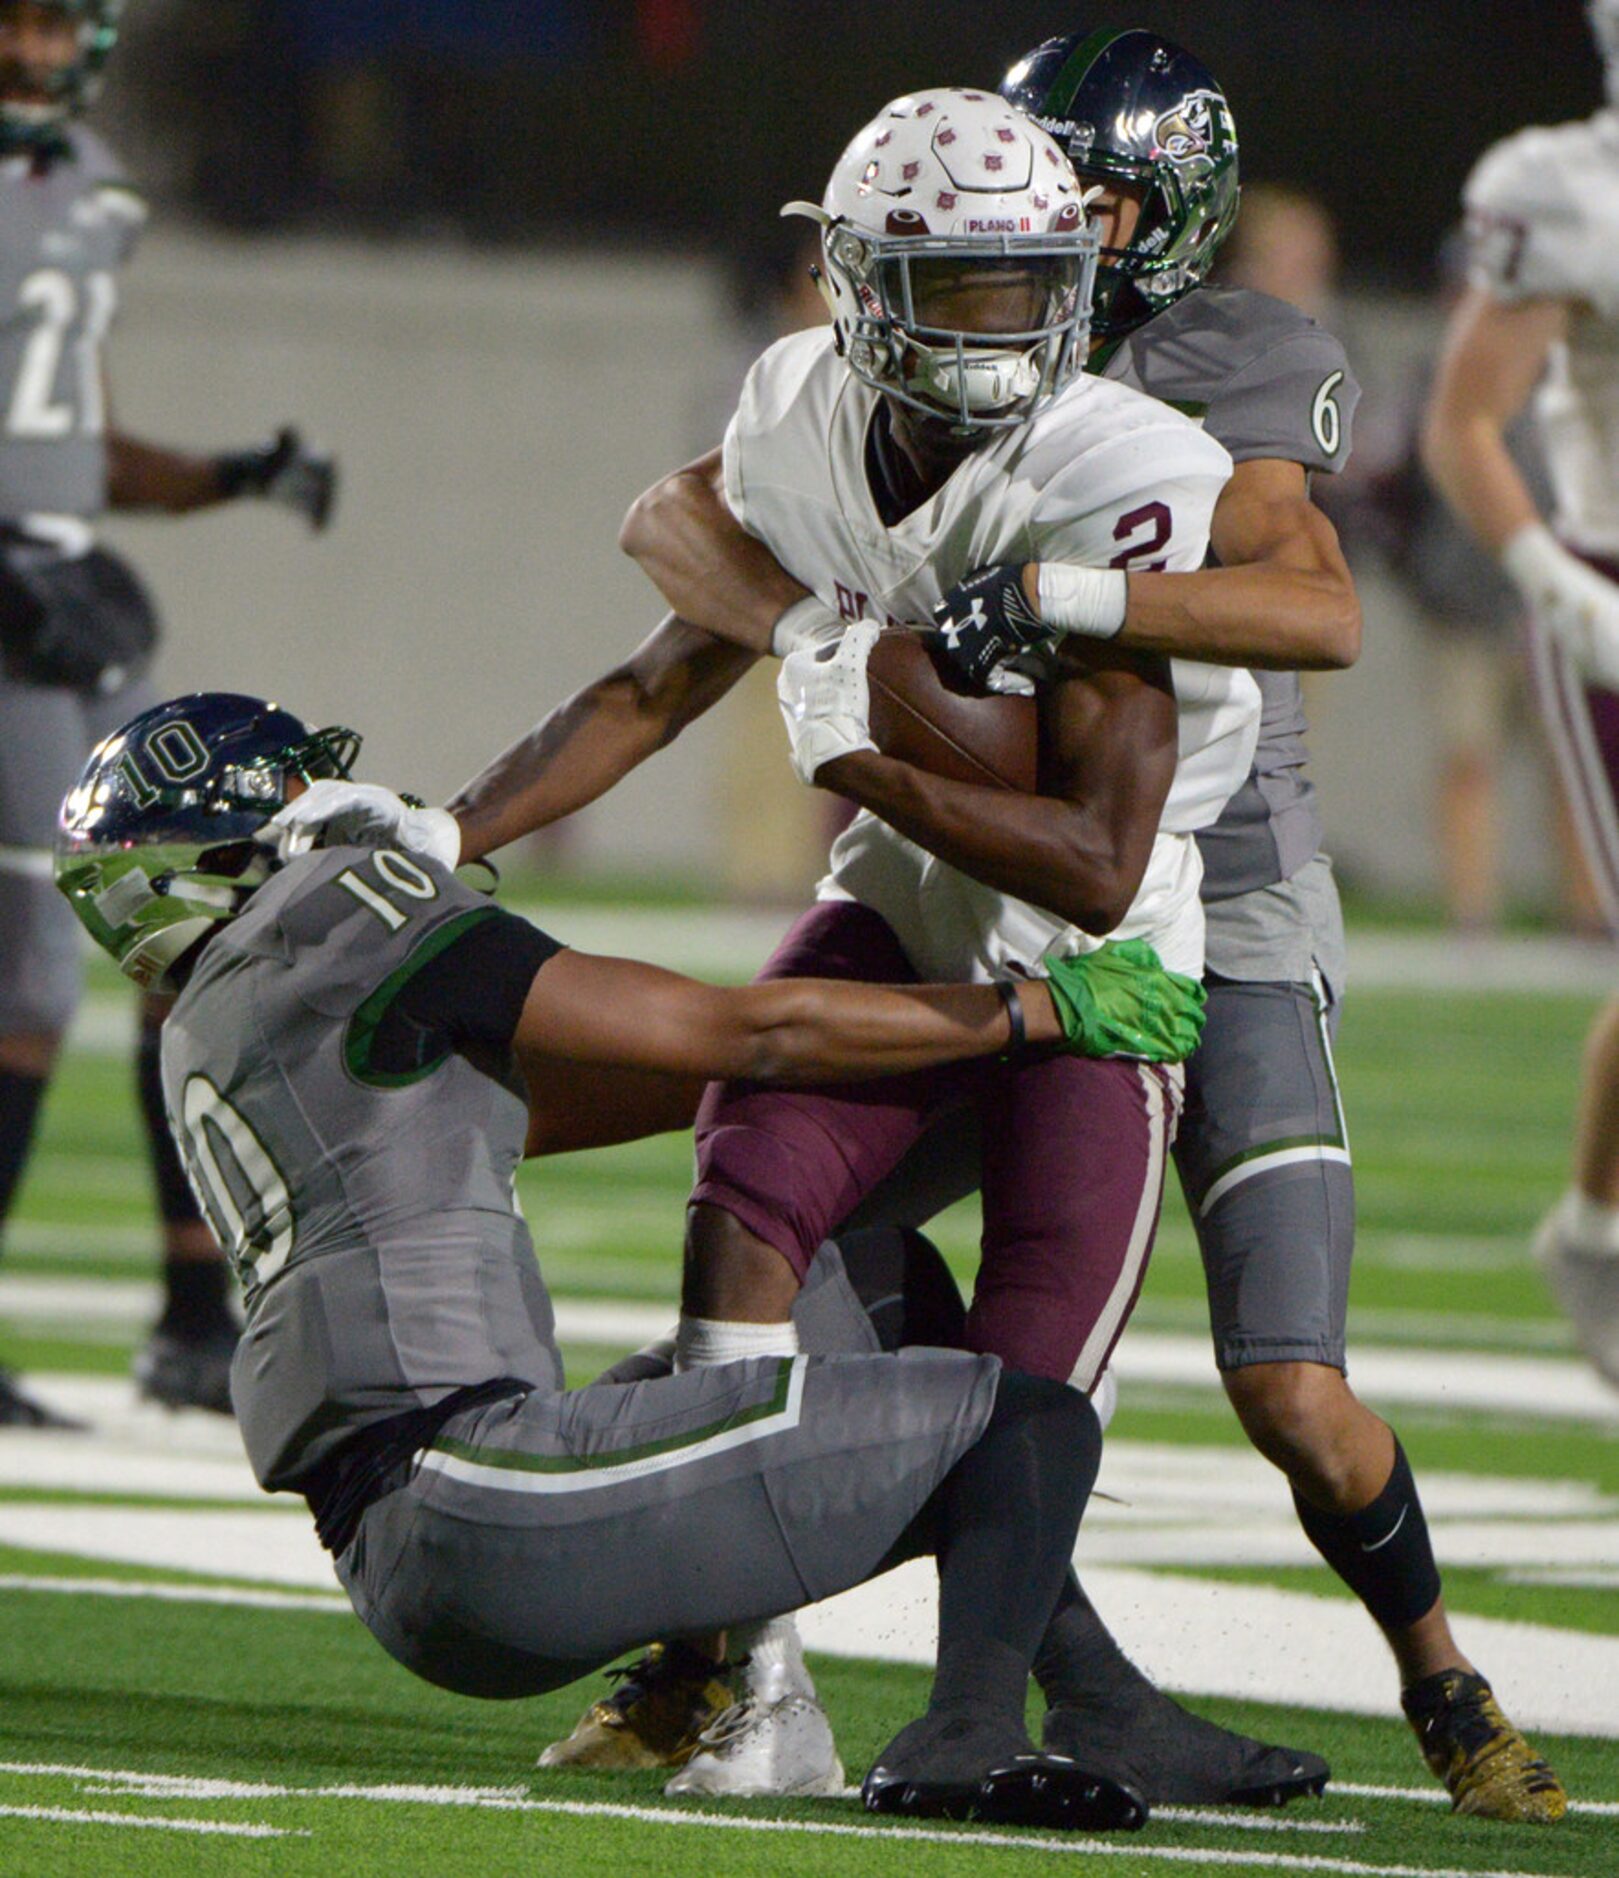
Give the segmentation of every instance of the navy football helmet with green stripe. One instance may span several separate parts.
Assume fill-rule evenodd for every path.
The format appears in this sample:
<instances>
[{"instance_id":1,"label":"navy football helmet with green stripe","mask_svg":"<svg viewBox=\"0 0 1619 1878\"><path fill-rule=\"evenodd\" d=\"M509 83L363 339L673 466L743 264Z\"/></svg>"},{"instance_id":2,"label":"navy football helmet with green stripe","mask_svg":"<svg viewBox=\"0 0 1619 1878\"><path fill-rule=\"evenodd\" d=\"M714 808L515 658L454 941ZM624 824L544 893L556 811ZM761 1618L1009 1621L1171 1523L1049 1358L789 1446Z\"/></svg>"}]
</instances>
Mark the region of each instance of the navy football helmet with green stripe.
<instances>
[{"instance_id":1,"label":"navy football helmet with green stripe","mask_svg":"<svg viewBox=\"0 0 1619 1878\"><path fill-rule=\"evenodd\" d=\"M1214 75L1183 48L1151 31L1105 29L1049 39L1014 64L1000 85L1001 95L1036 119L1063 147L1083 181L1122 184L1142 192L1142 212L1127 247L1101 249L1091 330L1100 337L1117 339L1169 305L1205 278L1217 250L1235 223L1239 197L1237 132L1229 105Z\"/></svg>"},{"instance_id":2,"label":"navy football helmet with green stripe","mask_svg":"<svg viewBox=\"0 0 1619 1878\"><path fill-rule=\"evenodd\" d=\"M94 940L144 989L172 990L171 969L212 926L234 917L275 866L273 853L256 839L267 821L287 803L292 782L348 776L361 742L356 733L338 726L315 730L278 705L236 693L196 693L150 708L97 746L60 812L55 858L55 881Z\"/></svg>"},{"instance_id":3,"label":"navy football helmet with green stripe","mask_svg":"<svg viewBox=\"0 0 1619 1878\"><path fill-rule=\"evenodd\" d=\"M65 16L75 24L76 54L67 63L36 70L15 60L0 61L0 154L31 152L47 158L66 148L62 127L90 104L99 85L101 71L116 42L124 0L30 0L48 12ZM19 0L0 0L0 17L15 10Z\"/></svg>"}]
</instances>

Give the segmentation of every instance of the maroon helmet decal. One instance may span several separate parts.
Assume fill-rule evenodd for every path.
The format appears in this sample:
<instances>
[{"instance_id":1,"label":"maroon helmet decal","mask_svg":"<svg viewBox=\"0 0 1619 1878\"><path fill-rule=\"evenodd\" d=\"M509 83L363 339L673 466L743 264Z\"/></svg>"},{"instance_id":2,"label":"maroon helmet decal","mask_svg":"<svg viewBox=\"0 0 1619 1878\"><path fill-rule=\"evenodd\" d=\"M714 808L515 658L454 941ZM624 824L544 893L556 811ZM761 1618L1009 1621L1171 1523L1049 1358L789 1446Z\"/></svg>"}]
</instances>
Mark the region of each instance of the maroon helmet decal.
<instances>
[{"instance_id":1,"label":"maroon helmet decal","mask_svg":"<svg viewBox=\"0 0 1619 1878\"><path fill-rule=\"evenodd\" d=\"M902 165L902 179L908 182L914 181L921 171L921 163L917 161L908 161Z\"/></svg>"},{"instance_id":2,"label":"maroon helmet decal","mask_svg":"<svg viewBox=\"0 0 1619 1878\"><path fill-rule=\"evenodd\" d=\"M936 195L936 206L943 211L954 210L957 205L958 197L955 192L941 191Z\"/></svg>"}]
</instances>

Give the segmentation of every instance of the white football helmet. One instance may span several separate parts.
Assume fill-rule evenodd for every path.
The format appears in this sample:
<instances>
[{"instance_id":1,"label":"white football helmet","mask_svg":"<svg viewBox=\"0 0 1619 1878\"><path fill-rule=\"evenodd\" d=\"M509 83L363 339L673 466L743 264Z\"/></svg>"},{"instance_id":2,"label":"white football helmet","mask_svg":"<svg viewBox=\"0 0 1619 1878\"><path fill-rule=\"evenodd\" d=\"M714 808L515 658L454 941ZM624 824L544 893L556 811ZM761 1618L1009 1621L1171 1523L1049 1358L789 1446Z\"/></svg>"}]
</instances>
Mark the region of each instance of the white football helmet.
<instances>
[{"instance_id":1,"label":"white football helmet","mask_svg":"<svg viewBox=\"0 0 1619 1878\"><path fill-rule=\"evenodd\" d=\"M1606 85L1610 102L1619 106L1619 0L1587 0L1587 11L1590 28L1602 54L1606 70Z\"/></svg>"},{"instance_id":2,"label":"white football helmet","mask_svg":"<svg viewBox=\"0 0 1619 1878\"><path fill-rule=\"evenodd\" d=\"M820 206L794 201L781 212L807 215L821 224L825 271L821 286L831 308L839 349L861 381L919 411L948 418L961 433L1019 425L1079 372L1085 363L1098 239L1086 224L1084 190L1060 146L1031 120L990 92L933 88L893 101L854 138L835 167ZM1013 331L983 331L927 322L929 299L987 273L1029 293L1030 316Z\"/></svg>"}]
</instances>

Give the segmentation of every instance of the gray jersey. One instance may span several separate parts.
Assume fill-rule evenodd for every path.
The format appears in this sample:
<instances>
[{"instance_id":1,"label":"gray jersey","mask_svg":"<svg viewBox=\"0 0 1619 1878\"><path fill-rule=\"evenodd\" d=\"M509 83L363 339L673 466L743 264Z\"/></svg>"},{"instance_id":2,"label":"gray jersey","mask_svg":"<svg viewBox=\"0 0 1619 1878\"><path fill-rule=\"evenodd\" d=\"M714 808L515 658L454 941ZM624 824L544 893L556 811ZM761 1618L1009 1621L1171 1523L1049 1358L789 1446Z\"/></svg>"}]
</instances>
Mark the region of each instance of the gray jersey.
<instances>
[{"instance_id":1,"label":"gray jersey","mask_svg":"<svg viewBox=\"0 0 1619 1878\"><path fill-rule=\"evenodd\" d=\"M1347 459L1359 390L1340 342L1297 309L1266 295L1242 289L1204 288L1190 293L1129 335L1102 372L1198 417L1238 464L1261 457L1297 462L1308 471L1336 472ZM1197 835L1204 862L1203 899L1218 900L1288 878L1319 849L1322 832L1312 786L1306 775L1305 721L1299 677L1293 673L1255 672L1262 696L1261 727L1252 769L1215 824Z\"/></svg>"},{"instance_id":2,"label":"gray jersey","mask_svg":"<svg viewBox=\"0 0 1619 1878\"><path fill-rule=\"evenodd\" d=\"M117 304L116 274L132 249L146 212L104 144L92 132L74 126L71 153L39 169L26 156L0 160L0 520L39 514L88 518L99 513L105 503L106 465L101 350Z\"/></svg>"},{"instance_id":3,"label":"gray jersey","mask_svg":"<svg viewBox=\"0 0 1619 1878\"><path fill-rule=\"evenodd\" d=\"M412 975L476 922L499 913L434 863L385 851L340 848L295 860L256 893L245 912L212 940L163 1030L164 1099L196 1191L244 1279L247 1324L232 1370L232 1395L251 1464L265 1488L297 1487L343 1439L373 1422L437 1403L460 1388L508 1376L545 1390L562 1385L551 1308L512 1185L528 1128L524 1091L507 1064L487 1073L453 1052L410 1073L377 1070L370 1050L385 1009Z\"/></svg>"}]
</instances>

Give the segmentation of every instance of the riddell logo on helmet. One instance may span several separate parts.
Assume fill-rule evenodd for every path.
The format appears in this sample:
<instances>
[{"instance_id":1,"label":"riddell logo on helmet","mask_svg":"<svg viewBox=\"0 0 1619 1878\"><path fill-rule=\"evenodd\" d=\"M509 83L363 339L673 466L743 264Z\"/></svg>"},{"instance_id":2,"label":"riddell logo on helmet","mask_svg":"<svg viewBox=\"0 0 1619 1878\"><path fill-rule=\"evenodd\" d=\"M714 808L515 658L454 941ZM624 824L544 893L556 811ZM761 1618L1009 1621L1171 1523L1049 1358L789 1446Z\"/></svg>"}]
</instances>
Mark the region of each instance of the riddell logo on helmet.
<instances>
[{"instance_id":1,"label":"riddell logo on helmet","mask_svg":"<svg viewBox=\"0 0 1619 1878\"><path fill-rule=\"evenodd\" d=\"M1004 234L1032 232L1032 222L1028 217L1018 218L1009 217L983 218L970 217L965 219L962 233Z\"/></svg>"}]
</instances>

